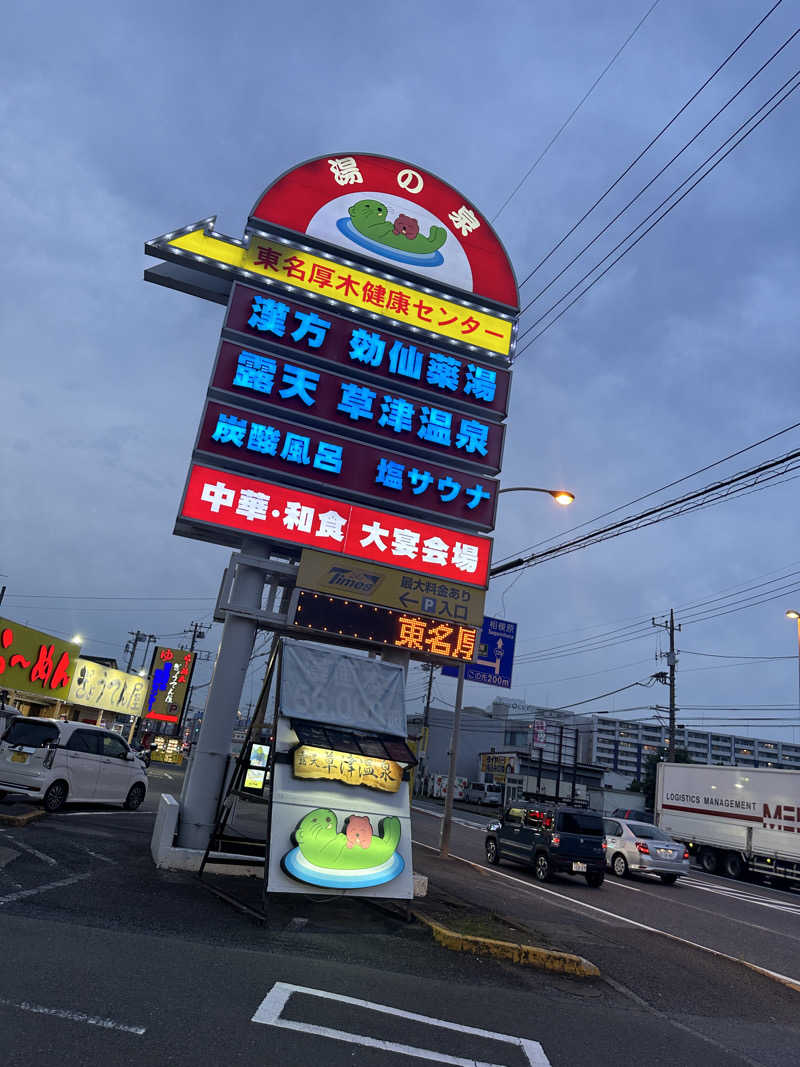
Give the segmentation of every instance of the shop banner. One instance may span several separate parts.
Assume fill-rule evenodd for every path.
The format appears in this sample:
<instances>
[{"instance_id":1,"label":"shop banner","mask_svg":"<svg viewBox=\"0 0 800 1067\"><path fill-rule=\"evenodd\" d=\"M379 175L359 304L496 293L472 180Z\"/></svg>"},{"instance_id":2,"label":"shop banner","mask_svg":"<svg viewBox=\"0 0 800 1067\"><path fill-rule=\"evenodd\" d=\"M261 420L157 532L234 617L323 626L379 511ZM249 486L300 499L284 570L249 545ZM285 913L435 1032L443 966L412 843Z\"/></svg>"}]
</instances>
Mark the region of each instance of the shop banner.
<instances>
[{"instance_id":1,"label":"shop banner","mask_svg":"<svg viewBox=\"0 0 800 1067\"><path fill-rule=\"evenodd\" d=\"M148 683L146 678L134 673L129 673L102 665L80 657L76 662L67 700L71 703L100 710L136 716L141 714Z\"/></svg>"},{"instance_id":2,"label":"shop banner","mask_svg":"<svg viewBox=\"0 0 800 1067\"><path fill-rule=\"evenodd\" d=\"M31 694L38 694L61 700L67 699L76 662L80 654L80 645L64 640L4 618L0 618L0 684L4 688L19 690Z\"/></svg>"}]
</instances>

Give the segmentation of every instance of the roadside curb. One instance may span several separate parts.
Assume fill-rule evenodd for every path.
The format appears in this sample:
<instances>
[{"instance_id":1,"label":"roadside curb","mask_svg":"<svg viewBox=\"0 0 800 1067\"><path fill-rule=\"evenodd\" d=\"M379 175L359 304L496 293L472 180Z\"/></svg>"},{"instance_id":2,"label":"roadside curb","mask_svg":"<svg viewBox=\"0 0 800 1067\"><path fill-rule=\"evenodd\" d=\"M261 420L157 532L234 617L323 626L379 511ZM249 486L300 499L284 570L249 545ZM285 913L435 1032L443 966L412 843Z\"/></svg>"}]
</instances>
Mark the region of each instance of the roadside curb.
<instances>
[{"instance_id":1,"label":"roadside curb","mask_svg":"<svg viewBox=\"0 0 800 1067\"><path fill-rule=\"evenodd\" d=\"M745 967L773 980L795 991L800 992L800 983L788 977L762 967L740 958L736 958L736 961L744 965Z\"/></svg>"},{"instance_id":2,"label":"roadside curb","mask_svg":"<svg viewBox=\"0 0 800 1067\"><path fill-rule=\"evenodd\" d=\"M23 826L36 819L43 817L45 813L43 809L34 809L23 814L17 815L11 815L0 812L0 825L15 826Z\"/></svg>"},{"instance_id":3,"label":"roadside curb","mask_svg":"<svg viewBox=\"0 0 800 1067\"><path fill-rule=\"evenodd\" d=\"M596 965L580 956L530 945L460 934L445 927L426 916L418 909L410 908L411 915L430 928L437 943L448 949L509 960L516 963L580 977L600 977L600 971Z\"/></svg>"}]
</instances>

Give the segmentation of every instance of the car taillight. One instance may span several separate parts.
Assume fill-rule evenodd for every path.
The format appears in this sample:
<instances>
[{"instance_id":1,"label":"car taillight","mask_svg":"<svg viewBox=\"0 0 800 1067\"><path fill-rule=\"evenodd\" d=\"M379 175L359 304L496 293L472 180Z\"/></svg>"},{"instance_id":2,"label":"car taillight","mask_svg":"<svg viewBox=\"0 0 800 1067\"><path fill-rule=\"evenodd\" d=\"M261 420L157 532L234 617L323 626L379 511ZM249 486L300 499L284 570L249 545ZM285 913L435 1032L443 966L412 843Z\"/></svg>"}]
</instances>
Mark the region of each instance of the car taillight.
<instances>
[{"instance_id":1,"label":"car taillight","mask_svg":"<svg viewBox=\"0 0 800 1067\"><path fill-rule=\"evenodd\" d=\"M642 841L636 841L635 844L636 849L642 854L650 854L649 847L646 842Z\"/></svg>"},{"instance_id":2,"label":"car taillight","mask_svg":"<svg viewBox=\"0 0 800 1067\"><path fill-rule=\"evenodd\" d=\"M603 839L602 845L602 849L605 850L607 849L607 842L604 840Z\"/></svg>"},{"instance_id":3,"label":"car taillight","mask_svg":"<svg viewBox=\"0 0 800 1067\"><path fill-rule=\"evenodd\" d=\"M560 843L560 835L554 835L551 840L551 847L559 847Z\"/></svg>"},{"instance_id":4,"label":"car taillight","mask_svg":"<svg viewBox=\"0 0 800 1067\"><path fill-rule=\"evenodd\" d=\"M685 850L683 854L683 859L685 860L690 858L690 854L688 850Z\"/></svg>"}]
</instances>

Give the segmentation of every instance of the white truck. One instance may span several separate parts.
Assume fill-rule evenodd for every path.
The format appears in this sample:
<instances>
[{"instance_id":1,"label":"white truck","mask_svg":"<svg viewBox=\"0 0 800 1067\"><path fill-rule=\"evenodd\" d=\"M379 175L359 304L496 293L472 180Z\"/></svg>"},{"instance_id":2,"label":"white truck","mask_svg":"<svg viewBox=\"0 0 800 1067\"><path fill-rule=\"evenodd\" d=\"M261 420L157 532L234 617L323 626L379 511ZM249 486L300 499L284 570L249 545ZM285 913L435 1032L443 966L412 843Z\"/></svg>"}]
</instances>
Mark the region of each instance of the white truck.
<instances>
[{"instance_id":1,"label":"white truck","mask_svg":"<svg viewBox=\"0 0 800 1067\"><path fill-rule=\"evenodd\" d=\"M749 872L783 879L800 887L800 771L741 767L658 763L655 801L656 823L677 840L685 843L707 873L724 873L734 878L742 878Z\"/></svg>"}]
</instances>

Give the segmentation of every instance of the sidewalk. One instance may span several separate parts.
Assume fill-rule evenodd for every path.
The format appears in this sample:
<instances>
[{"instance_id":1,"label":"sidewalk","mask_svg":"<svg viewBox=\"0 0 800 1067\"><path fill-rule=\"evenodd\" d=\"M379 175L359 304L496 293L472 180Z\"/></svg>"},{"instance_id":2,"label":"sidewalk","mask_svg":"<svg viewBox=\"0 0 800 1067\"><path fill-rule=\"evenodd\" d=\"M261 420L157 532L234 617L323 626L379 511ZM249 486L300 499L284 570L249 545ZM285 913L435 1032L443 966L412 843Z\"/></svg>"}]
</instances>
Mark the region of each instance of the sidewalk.
<instances>
[{"instance_id":1,"label":"sidewalk","mask_svg":"<svg viewBox=\"0 0 800 1067\"><path fill-rule=\"evenodd\" d=\"M490 946L485 949L485 954L502 955L517 962L526 963L552 970L589 977L600 974L595 965L576 953L576 946L570 943L563 926L559 923L542 921L517 902L512 907L506 894L500 890L491 874L451 858L443 859L435 852L424 847L414 846L414 872L428 877L431 889L428 898L413 902L412 910L421 921L431 920L461 934L470 934L473 929L487 940L501 940L529 950L515 953L493 951ZM466 944L462 948L467 951L481 951L480 947Z\"/></svg>"}]
</instances>

